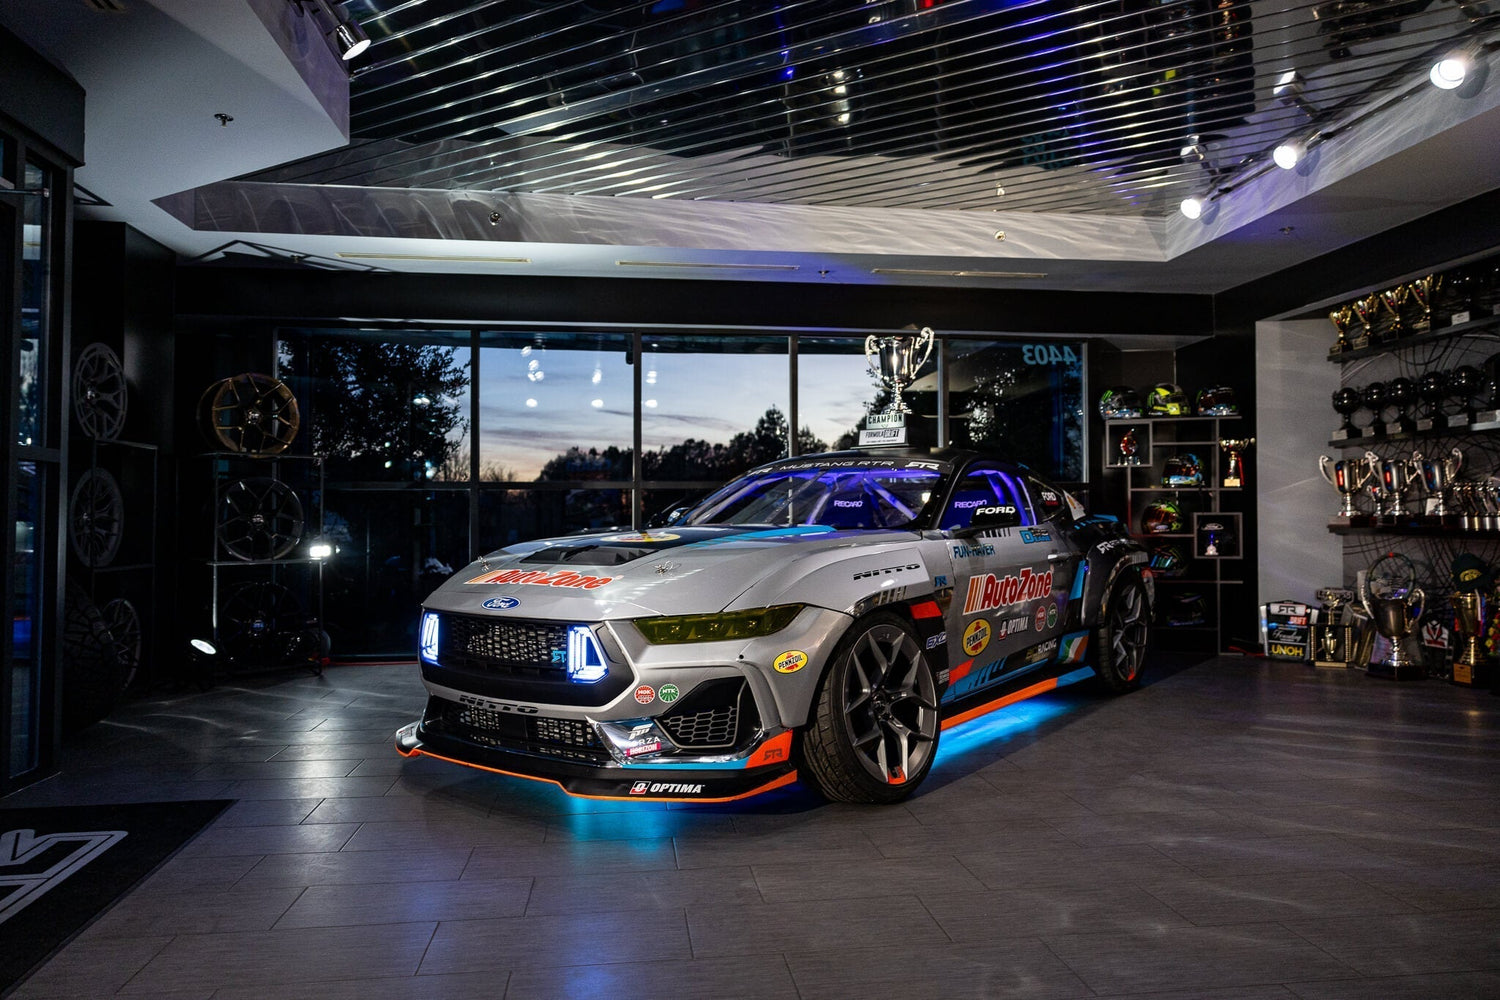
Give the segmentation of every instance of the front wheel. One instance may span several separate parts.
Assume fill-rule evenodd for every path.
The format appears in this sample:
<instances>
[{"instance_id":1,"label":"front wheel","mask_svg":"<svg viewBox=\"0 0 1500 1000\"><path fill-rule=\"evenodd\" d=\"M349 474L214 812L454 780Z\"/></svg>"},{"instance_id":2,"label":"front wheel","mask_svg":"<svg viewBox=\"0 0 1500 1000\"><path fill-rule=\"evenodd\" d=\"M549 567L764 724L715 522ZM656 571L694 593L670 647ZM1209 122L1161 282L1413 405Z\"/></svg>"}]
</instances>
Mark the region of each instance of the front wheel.
<instances>
[{"instance_id":1,"label":"front wheel","mask_svg":"<svg viewBox=\"0 0 1500 1000\"><path fill-rule=\"evenodd\" d=\"M1104 687L1111 693L1122 694L1139 687L1149 638L1150 616L1149 602L1144 582L1134 572L1120 575L1113 586L1104 609L1099 632L1095 671Z\"/></svg>"},{"instance_id":2,"label":"front wheel","mask_svg":"<svg viewBox=\"0 0 1500 1000\"><path fill-rule=\"evenodd\" d=\"M905 621L892 613L879 613L858 621L840 641L821 682L813 721L803 735L802 752L805 774L815 788L830 800L864 803L892 803L909 796L930 770L938 745L939 725L936 681L920 644Z\"/></svg>"}]
</instances>

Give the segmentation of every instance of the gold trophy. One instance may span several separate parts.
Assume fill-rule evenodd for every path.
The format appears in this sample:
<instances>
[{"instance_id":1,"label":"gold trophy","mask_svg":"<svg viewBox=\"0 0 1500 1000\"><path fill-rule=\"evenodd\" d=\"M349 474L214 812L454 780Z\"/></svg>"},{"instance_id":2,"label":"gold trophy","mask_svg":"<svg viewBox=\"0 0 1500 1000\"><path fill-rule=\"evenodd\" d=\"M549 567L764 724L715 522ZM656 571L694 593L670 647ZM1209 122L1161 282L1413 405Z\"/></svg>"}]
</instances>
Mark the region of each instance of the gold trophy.
<instances>
[{"instance_id":1,"label":"gold trophy","mask_svg":"<svg viewBox=\"0 0 1500 1000\"><path fill-rule=\"evenodd\" d=\"M1323 605L1322 620L1312 626L1312 653L1314 667L1341 669L1349 668L1356 654L1355 629L1346 612L1355 599L1354 591L1344 588L1319 588L1315 595Z\"/></svg>"},{"instance_id":2,"label":"gold trophy","mask_svg":"<svg viewBox=\"0 0 1500 1000\"><path fill-rule=\"evenodd\" d=\"M1407 331L1404 318L1406 304L1411 294L1410 286L1402 284L1378 293L1381 305L1390 318L1389 324L1385 329L1384 339L1395 339L1405 335Z\"/></svg>"},{"instance_id":3,"label":"gold trophy","mask_svg":"<svg viewBox=\"0 0 1500 1000\"><path fill-rule=\"evenodd\" d=\"M1411 298L1420 308L1420 316L1409 325L1416 332L1425 332L1430 330L1432 325L1432 314L1436 296L1441 287L1443 279L1442 275L1432 274L1411 281L1409 286Z\"/></svg>"},{"instance_id":4,"label":"gold trophy","mask_svg":"<svg viewBox=\"0 0 1500 1000\"><path fill-rule=\"evenodd\" d=\"M1255 443L1255 437L1239 439L1221 439L1218 446L1227 453L1224 468L1224 474L1221 485L1226 488L1243 487L1245 483L1244 461L1243 456L1245 451Z\"/></svg>"},{"instance_id":5,"label":"gold trophy","mask_svg":"<svg viewBox=\"0 0 1500 1000\"><path fill-rule=\"evenodd\" d=\"M1335 327L1337 334L1336 343L1329 349L1329 357L1334 358L1353 349L1349 335L1350 330L1354 323L1356 317L1352 306L1344 305L1328 313L1331 322Z\"/></svg>"},{"instance_id":6,"label":"gold trophy","mask_svg":"<svg viewBox=\"0 0 1500 1000\"><path fill-rule=\"evenodd\" d=\"M1455 655L1452 678L1454 684L1469 686L1475 685L1483 663L1482 640L1482 630L1488 609L1481 593L1477 591L1455 592L1449 595L1454 609L1455 625Z\"/></svg>"},{"instance_id":7,"label":"gold trophy","mask_svg":"<svg viewBox=\"0 0 1500 1000\"><path fill-rule=\"evenodd\" d=\"M1352 302L1351 307L1361 326L1361 331L1352 338L1351 342L1355 350L1363 349L1370 346L1374 332L1374 326L1379 317L1380 303L1380 295L1378 292Z\"/></svg>"}]
</instances>

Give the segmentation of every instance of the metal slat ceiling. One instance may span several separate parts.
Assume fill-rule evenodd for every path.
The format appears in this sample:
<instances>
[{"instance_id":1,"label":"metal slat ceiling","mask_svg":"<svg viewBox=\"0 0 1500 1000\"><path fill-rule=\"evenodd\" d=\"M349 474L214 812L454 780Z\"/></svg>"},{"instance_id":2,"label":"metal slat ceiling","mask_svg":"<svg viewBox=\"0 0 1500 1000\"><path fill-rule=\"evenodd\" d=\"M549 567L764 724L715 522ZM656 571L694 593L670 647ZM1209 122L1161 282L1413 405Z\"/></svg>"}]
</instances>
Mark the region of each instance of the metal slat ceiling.
<instances>
[{"instance_id":1,"label":"metal slat ceiling","mask_svg":"<svg viewBox=\"0 0 1500 1000\"><path fill-rule=\"evenodd\" d=\"M1496 26L1491 4L1442 0L1279 2L1256 0L912 0L707 3L696 0L350 0L341 6L373 39L351 80L352 148L251 175L267 181L811 205L1152 216L1172 212L1185 194L1229 189L1268 165L1271 148L1288 137L1316 144L1423 86L1434 55ZM1304 86L1296 101L1274 95L1278 78L1295 68Z\"/></svg>"}]
</instances>

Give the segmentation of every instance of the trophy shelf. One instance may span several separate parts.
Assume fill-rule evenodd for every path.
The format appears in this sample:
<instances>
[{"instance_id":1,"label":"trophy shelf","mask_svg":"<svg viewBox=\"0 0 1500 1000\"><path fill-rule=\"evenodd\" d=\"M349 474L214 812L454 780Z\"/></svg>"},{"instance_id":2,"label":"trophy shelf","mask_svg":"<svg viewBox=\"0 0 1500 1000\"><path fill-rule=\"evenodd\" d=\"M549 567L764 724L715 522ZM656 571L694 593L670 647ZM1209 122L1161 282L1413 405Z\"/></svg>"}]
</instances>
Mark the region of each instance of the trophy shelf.
<instances>
[{"instance_id":1,"label":"trophy shelf","mask_svg":"<svg viewBox=\"0 0 1500 1000\"><path fill-rule=\"evenodd\" d=\"M1329 355L1327 361L1338 364L1412 347L1435 343L1451 338L1484 331L1500 326L1500 315L1477 318L1466 323L1452 325L1423 333L1406 336L1380 344L1372 344L1366 347Z\"/></svg>"},{"instance_id":2,"label":"trophy shelf","mask_svg":"<svg viewBox=\"0 0 1500 1000\"><path fill-rule=\"evenodd\" d=\"M1470 434L1486 434L1500 429L1500 421L1488 420L1480 422L1450 426L1423 431L1400 432L1395 434L1371 435L1341 440L1329 439L1328 446L1332 448L1345 449L1362 447L1366 448L1382 443L1424 440Z\"/></svg>"},{"instance_id":3,"label":"trophy shelf","mask_svg":"<svg viewBox=\"0 0 1500 1000\"><path fill-rule=\"evenodd\" d=\"M1410 524L1402 525L1379 525L1330 523L1326 526L1329 533L1344 536L1374 536L1387 535L1421 537L1439 537L1457 539L1500 539L1500 529L1464 529L1450 526Z\"/></svg>"}]
</instances>

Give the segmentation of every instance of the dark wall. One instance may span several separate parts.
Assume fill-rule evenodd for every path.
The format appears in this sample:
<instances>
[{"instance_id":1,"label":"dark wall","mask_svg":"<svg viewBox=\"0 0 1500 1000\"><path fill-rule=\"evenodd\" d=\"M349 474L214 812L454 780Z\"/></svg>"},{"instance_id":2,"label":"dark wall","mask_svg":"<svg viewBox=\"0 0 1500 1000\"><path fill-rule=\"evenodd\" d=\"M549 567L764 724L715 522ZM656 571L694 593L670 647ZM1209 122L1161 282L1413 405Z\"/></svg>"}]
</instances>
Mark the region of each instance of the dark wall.
<instances>
[{"instance_id":1,"label":"dark wall","mask_svg":"<svg viewBox=\"0 0 1500 1000\"><path fill-rule=\"evenodd\" d=\"M77 82L24 44L14 35L0 26L0 114L52 146L61 158L76 166L84 161L84 90Z\"/></svg>"}]
</instances>

